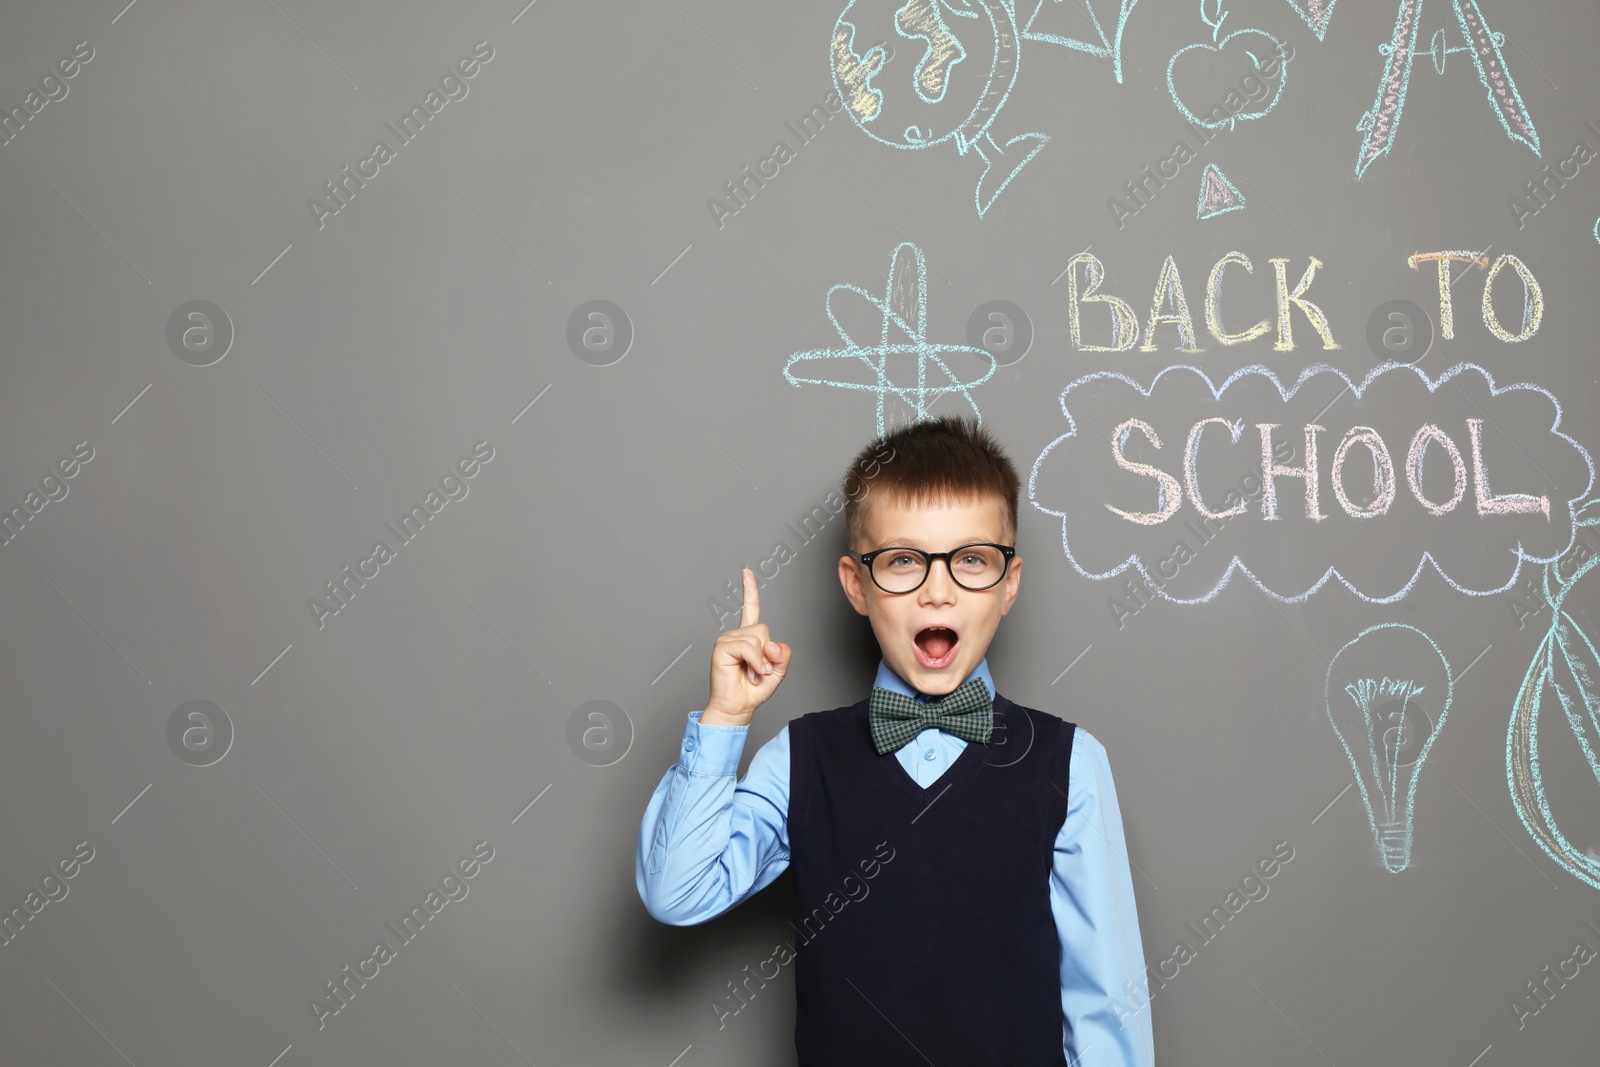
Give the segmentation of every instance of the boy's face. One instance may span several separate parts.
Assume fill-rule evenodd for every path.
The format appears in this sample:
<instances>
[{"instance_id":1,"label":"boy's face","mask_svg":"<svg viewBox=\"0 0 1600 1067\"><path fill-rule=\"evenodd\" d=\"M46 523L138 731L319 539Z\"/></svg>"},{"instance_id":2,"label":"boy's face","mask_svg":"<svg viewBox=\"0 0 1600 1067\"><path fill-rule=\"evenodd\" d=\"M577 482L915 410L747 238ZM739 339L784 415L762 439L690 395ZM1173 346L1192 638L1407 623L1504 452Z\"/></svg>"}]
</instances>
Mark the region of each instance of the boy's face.
<instances>
[{"instance_id":1,"label":"boy's face","mask_svg":"<svg viewBox=\"0 0 1600 1067\"><path fill-rule=\"evenodd\" d=\"M932 563L925 582L911 593L890 594L878 587L860 560L848 555L840 558L839 575L845 594L858 613L868 615L886 663L915 690L930 695L945 695L960 685L983 658L1000 620L1009 610L1018 593L1022 558L1014 555L1004 579L987 590L973 591L956 584L943 560ZM914 507L887 494L876 494L865 511L866 544L851 546L861 553L896 545L940 553L974 542L1008 544L1003 503L991 495ZM933 661L928 650L941 648L940 637L955 644L940 660ZM940 635L935 630L941 627L950 632Z\"/></svg>"}]
</instances>

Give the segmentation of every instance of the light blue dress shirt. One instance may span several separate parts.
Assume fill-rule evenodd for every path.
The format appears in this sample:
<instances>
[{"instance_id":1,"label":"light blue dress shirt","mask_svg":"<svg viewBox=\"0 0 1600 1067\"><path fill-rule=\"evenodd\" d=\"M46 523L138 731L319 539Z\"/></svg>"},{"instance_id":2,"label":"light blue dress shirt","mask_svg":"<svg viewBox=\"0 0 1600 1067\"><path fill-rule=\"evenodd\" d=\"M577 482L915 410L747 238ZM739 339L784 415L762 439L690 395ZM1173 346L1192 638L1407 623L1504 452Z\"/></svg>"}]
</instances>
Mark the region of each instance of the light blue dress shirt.
<instances>
[{"instance_id":1,"label":"light blue dress shirt","mask_svg":"<svg viewBox=\"0 0 1600 1067\"><path fill-rule=\"evenodd\" d=\"M649 913L659 921L683 927L704 922L732 908L775 880L790 863L787 823L790 761L787 724L755 753L743 782L734 782L749 725L701 724L699 710L689 712L679 759L663 776L644 811L636 859L636 886ZM1070 759L1067 813L1056 838L1049 890L1052 911L1061 944L1061 993L1064 1016L1063 1049L1071 1067L1154 1067L1153 1040L1141 940L1120 812L1105 749L1087 730L1076 728ZM894 753L909 775L924 788L939 778L965 749L967 741L931 726ZM923 700L881 659L874 684ZM996 689L984 658L968 677L982 678L992 697Z\"/></svg>"}]
</instances>

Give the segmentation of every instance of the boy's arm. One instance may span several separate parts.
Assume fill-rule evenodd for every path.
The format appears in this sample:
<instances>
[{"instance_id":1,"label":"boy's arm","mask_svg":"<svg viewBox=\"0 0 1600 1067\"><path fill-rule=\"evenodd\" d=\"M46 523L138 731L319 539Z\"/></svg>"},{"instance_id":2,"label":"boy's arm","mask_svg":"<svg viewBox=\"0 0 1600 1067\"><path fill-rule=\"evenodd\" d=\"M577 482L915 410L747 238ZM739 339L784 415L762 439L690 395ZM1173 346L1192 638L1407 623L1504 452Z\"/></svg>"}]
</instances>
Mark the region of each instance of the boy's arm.
<instances>
[{"instance_id":1,"label":"boy's arm","mask_svg":"<svg viewBox=\"0 0 1600 1067\"><path fill-rule=\"evenodd\" d=\"M697 710L688 714L678 761L666 772L652 795L642 819L636 858L636 887L648 911L658 921L681 926L703 923L738 904L777 878L789 864L787 828L789 757L787 725L754 755L744 781L734 780L749 726L702 724Z\"/></svg>"},{"instance_id":2,"label":"boy's arm","mask_svg":"<svg viewBox=\"0 0 1600 1067\"><path fill-rule=\"evenodd\" d=\"M1061 944L1061 995L1065 1018L1064 1053L1073 1067L1153 1067L1153 1039L1141 938L1119 806L1104 746L1080 726L1075 731L1070 760L1067 813L1056 841L1051 880L1051 899Z\"/></svg>"}]
</instances>

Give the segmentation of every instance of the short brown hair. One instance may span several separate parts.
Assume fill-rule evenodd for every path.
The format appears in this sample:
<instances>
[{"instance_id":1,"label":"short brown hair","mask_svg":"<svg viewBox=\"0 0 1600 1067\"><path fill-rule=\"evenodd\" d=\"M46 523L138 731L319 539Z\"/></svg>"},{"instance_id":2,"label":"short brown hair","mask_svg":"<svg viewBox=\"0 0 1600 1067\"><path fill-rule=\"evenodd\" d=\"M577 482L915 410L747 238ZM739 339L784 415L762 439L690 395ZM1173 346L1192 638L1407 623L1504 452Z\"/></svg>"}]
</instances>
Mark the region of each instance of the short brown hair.
<instances>
[{"instance_id":1,"label":"short brown hair","mask_svg":"<svg viewBox=\"0 0 1600 1067\"><path fill-rule=\"evenodd\" d=\"M854 458L844 478L846 530L851 551L864 542L866 489L917 505L945 499L999 498L1013 539L1017 531L1020 482L1016 469L997 441L973 419L949 415L917 422L875 439Z\"/></svg>"}]
</instances>

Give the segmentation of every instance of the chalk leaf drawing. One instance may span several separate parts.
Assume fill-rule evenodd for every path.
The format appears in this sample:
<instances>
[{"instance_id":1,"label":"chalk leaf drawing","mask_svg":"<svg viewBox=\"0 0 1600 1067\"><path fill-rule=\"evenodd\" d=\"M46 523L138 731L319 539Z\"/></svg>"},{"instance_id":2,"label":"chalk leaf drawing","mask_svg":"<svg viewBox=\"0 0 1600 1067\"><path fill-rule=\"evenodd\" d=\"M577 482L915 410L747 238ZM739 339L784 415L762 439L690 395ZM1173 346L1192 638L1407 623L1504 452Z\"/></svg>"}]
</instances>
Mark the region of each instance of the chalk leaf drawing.
<instances>
[{"instance_id":1,"label":"chalk leaf drawing","mask_svg":"<svg viewBox=\"0 0 1600 1067\"><path fill-rule=\"evenodd\" d=\"M1221 9L1222 0L1213 0L1216 18L1208 17L1206 0L1201 0L1201 21L1212 29L1212 41L1194 43L1179 49L1170 59L1167 70L1167 85L1174 104L1188 122L1205 129L1232 128L1237 122L1261 119L1276 107L1286 85L1289 66L1287 55L1292 55L1277 38L1263 30L1245 27L1221 37L1221 28L1229 13ZM1198 115L1184 102L1176 83L1177 69L1189 56L1191 64L1208 53L1238 54L1238 66L1243 69L1246 60L1260 78L1276 85L1273 94L1252 111L1224 112L1223 108L1215 107L1204 116ZM1274 78L1263 70L1264 64L1276 58L1281 65L1278 75Z\"/></svg>"},{"instance_id":2,"label":"chalk leaf drawing","mask_svg":"<svg viewBox=\"0 0 1600 1067\"><path fill-rule=\"evenodd\" d=\"M1197 204L1197 219L1202 221L1245 208L1247 200L1214 163L1209 163L1203 170Z\"/></svg>"},{"instance_id":3,"label":"chalk leaf drawing","mask_svg":"<svg viewBox=\"0 0 1600 1067\"><path fill-rule=\"evenodd\" d=\"M1025 132L1000 141L992 129L1016 82L1022 40L1045 42L1112 59L1116 80L1121 83L1121 46L1124 27L1137 0L1121 0L1113 34L1108 35L1094 9L1095 0L1071 0L1071 16L1082 23L1085 13L1094 30L1093 41L1031 29L1043 8L1062 0L1035 0L1025 23L1019 25L1015 0L848 0L834 25L830 43L830 64L836 88L854 124L873 139L899 149L926 149L950 140L960 156L974 155L983 162L973 196L980 219L1008 184L1050 139L1045 133ZM889 40L891 35L909 42L914 62L891 71L887 66L889 51L879 44L858 53L856 40Z\"/></svg>"},{"instance_id":4,"label":"chalk leaf drawing","mask_svg":"<svg viewBox=\"0 0 1600 1067\"><path fill-rule=\"evenodd\" d=\"M996 357L985 349L962 344L938 344L927 341L927 300L926 267L922 252L912 242L903 242L892 251L887 282L882 298L845 282L830 287L826 300L826 312L844 346L798 352L790 355L783 374L791 385L818 384L871 392L876 395L876 425L879 436L886 434L885 397L897 397L913 409L916 422L928 418L927 407L944 394L957 393L966 399L981 424L981 414L969 391L991 378L996 368ZM880 315L880 335L876 344L866 345L856 341L834 313L833 296L840 291L855 293ZM968 354L988 366L978 377L962 379L946 361L953 354ZM855 372L857 377L801 377L793 372L797 367L826 369L841 376ZM914 377L914 384L897 384L895 370L901 370ZM931 374L942 384L929 384ZM891 368L891 361L905 365ZM914 368L907 358L914 357Z\"/></svg>"},{"instance_id":5,"label":"chalk leaf drawing","mask_svg":"<svg viewBox=\"0 0 1600 1067\"><path fill-rule=\"evenodd\" d=\"M1318 41L1323 41L1337 0L1288 0L1289 4L1311 29Z\"/></svg>"},{"instance_id":6,"label":"chalk leaf drawing","mask_svg":"<svg viewBox=\"0 0 1600 1067\"><path fill-rule=\"evenodd\" d=\"M1328 717L1347 755L1385 869L1395 874L1409 867L1413 840L1415 796L1423 763L1444 724L1454 694L1451 667L1433 640L1419 629L1404 623L1383 623L1368 627L1341 648L1330 661L1325 682L1325 705Z\"/></svg>"},{"instance_id":7,"label":"chalk leaf drawing","mask_svg":"<svg viewBox=\"0 0 1600 1067\"><path fill-rule=\"evenodd\" d=\"M1505 63L1502 47L1506 42L1505 34L1490 29L1477 0L1451 0L1466 43L1456 48L1447 47L1443 29L1435 33L1430 50L1434 66L1442 77L1447 55L1465 51L1473 57L1481 86L1507 137L1528 147L1537 156L1542 155L1537 130ZM1364 134L1355 167L1356 178L1361 178L1371 164L1391 151L1404 110L1412 64L1416 56L1422 0L1401 0L1390 42L1378 46L1385 61L1372 107L1360 117L1356 129Z\"/></svg>"},{"instance_id":8,"label":"chalk leaf drawing","mask_svg":"<svg viewBox=\"0 0 1600 1067\"><path fill-rule=\"evenodd\" d=\"M1580 881L1600 890L1600 858L1578 848L1560 829L1552 812L1540 755L1539 719L1546 706L1559 709L1594 777L1600 782L1600 652L1565 606L1579 580L1600 562L1600 555L1591 554L1564 579L1559 560L1545 566L1542 594L1552 613L1550 627L1539 644L1516 697L1508 727L1506 750L1506 771L1511 796L1522 823L1544 852ZM1578 511L1578 526L1600 526L1600 500L1588 500Z\"/></svg>"}]
</instances>

